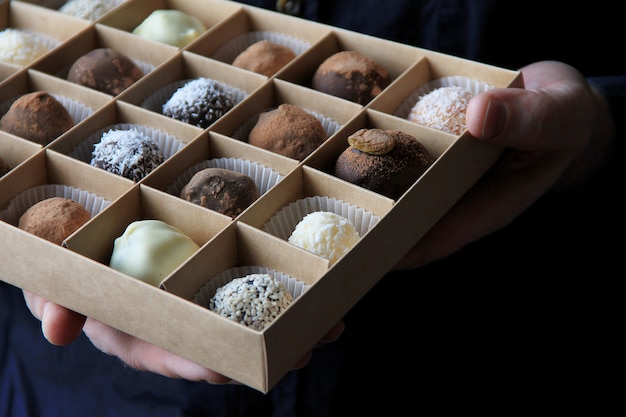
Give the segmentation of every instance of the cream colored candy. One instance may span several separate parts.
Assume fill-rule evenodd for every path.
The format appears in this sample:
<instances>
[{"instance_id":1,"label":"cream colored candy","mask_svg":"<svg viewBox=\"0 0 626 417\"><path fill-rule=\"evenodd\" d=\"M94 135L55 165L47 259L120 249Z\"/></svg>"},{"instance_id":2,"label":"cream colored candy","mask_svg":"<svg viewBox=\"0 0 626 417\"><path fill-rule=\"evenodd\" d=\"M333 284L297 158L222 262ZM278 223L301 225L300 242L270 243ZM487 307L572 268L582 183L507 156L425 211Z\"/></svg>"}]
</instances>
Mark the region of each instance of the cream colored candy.
<instances>
[{"instance_id":1,"label":"cream colored candy","mask_svg":"<svg viewBox=\"0 0 626 417\"><path fill-rule=\"evenodd\" d=\"M160 9L154 11L138 26L133 30L133 34L149 39L181 48L200 36L206 29L202 22L196 17L174 9Z\"/></svg>"},{"instance_id":2,"label":"cream colored candy","mask_svg":"<svg viewBox=\"0 0 626 417\"><path fill-rule=\"evenodd\" d=\"M472 92L462 87L456 86L446 86L440 87L421 97L413 107L408 117L410 121L453 134L459 135L466 129L466 112L469 102L473 96Z\"/></svg>"},{"instance_id":3,"label":"cream colored candy","mask_svg":"<svg viewBox=\"0 0 626 417\"><path fill-rule=\"evenodd\" d=\"M356 244L360 237L354 225L346 218L340 215L330 212L318 211L306 215L297 225L288 240L292 244L327 259L333 264Z\"/></svg>"},{"instance_id":4,"label":"cream colored candy","mask_svg":"<svg viewBox=\"0 0 626 417\"><path fill-rule=\"evenodd\" d=\"M109 264L112 268L156 286L166 277L200 248L196 243L178 229L160 220L139 220L128 225L124 233L115 240L113 252Z\"/></svg>"},{"instance_id":5,"label":"cream colored candy","mask_svg":"<svg viewBox=\"0 0 626 417\"><path fill-rule=\"evenodd\" d=\"M48 47L40 40L38 36L26 30L8 28L0 31L0 61L12 64L23 66L27 65L48 52Z\"/></svg>"}]
</instances>

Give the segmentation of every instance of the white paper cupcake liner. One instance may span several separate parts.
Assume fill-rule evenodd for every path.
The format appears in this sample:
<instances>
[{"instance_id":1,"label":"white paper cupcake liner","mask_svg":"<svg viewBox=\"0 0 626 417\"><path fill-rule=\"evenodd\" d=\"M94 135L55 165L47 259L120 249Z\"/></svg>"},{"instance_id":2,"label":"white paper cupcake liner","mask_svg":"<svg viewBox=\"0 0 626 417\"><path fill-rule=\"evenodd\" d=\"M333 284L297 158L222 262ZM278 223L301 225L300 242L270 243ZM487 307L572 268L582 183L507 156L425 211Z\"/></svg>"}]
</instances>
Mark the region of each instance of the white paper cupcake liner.
<instances>
[{"instance_id":1,"label":"white paper cupcake liner","mask_svg":"<svg viewBox=\"0 0 626 417\"><path fill-rule=\"evenodd\" d=\"M236 129L232 136L234 138L244 142L248 142L249 134L256 124L261 113L259 113L249 119ZM328 117L322 114L304 109L303 109L317 118L321 123L328 136L329 137L338 131L341 126L339 123Z\"/></svg>"},{"instance_id":2,"label":"white paper cupcake liner","mask_svg":"<svg viewBox=\"0 0 626 417\"><path fill-rule=\"evenodd\" d=\"M311 286L287 274L268 268L257 266L241 266L226 270L210 278L208 282L199 289L193 297L193 302L202 306L208 308L211 299L218 289L234 279L243 277L252 274L267 274L276 278L284 284L294 300L308 290Z\"/></svg>"},{"instance_id":3,"label":"white paper cupcake liner","mask_svg":"<svg viewBox=\"0 0 626 417\"><path fill-rule=\"evenodd\" d=\"M92 108L80 102L57 94L49 93L64 106L72 117L76 124L78 124L94 112ZM21 96L17 96L0 103L0 117L2 117L9 109L14 102Z\"/></svg>"},{"instance_id":4,"label":"white paper cupcake liner","mask_svg":"<svg viewBox=\"0 0 626 417\"><path fill-rule=\"evenodd\" d=\"M29 188L16 195L9 203L6 209L0 211L0 220L4 221L17 227L20 218L28 208L45 199L55 197L64 197L78 202L90 213L92 218L110 205L111 202L93 193L74 187L57 184L46 184Z\"/></svg>"},{"instance_id":5,"label":"white paper cupcake liner","mask_svg":"<svg viewBox=\"0 0 626 417\"><path fill-rule=\"evenodd\" d=\"M421 86L410 94L396 110L393 115L406 119L410 113L413 107L421 97L440 87L453 86L457 86L464 87L475 95L493 88L495 87L479 80L474 79L461 76L449 76L433 80Z\"/></svg>"},{"instance_id":6,"label":"white paper cupcake liner","mask_svg":"<svg viewBox=\"0 0 626 417\"><path fill-rule=\"evenodd\" d=\"M252 178L258 189L261 196L284 178L280 173L270 168L255 162L238 158L216 158L200 162L187 169L168 186L167 192L175 196L179 196L184 186L190 181L194 174L205 168L222 168L227 169L245 174Z\"/></svg>"},{"instance_id":7,"label":"white paper cupcake liner","mask_svg":"<svg viewBox=\"0 0 626 417\"><path fill-rule=\"evenodd\" d=\"M268 31L255 31L242 34L232 39L220 47L211 57L212 58L226 63L231 64L237 56L251 45L262 40L267 40L273 43L289 47L297 56L306 51L310 46L310 44L294 37L289 35Z\"/></svg>"},{"instance_id":8,"label":"white paper cupcake liner","mask_svg":"<svg viewBox=\"0 0 626 417\"><path fill-rule=\"evenodd\" d=\"M180 80L169 84L159 89L145 99L140 106L148 110L161 114L163 105L169 100L176 90L177 90L194 79L186 79L184 80ZM247 92L238 88L216 80L212 80L219 84L225 91L231 95L236 105L248 96Z\"/></svg>"},{"instance_id":9,"label":"white paper cupcake liner","mask_svg":"<svg viewBox=\"0 0 626 417\"><path fill-rule=\"evenodd\" d=\"M123 123L110 125L100 129L90 134L73 149L70 156L89 164L91 160L94 145L100 142L102 134L111 130L123 130L136 129L150 137L157 145L161 150L166 160L183 148L185 144L174 136L158 130L139 124Z\"/></svg>"},{"instance_id":10,"label":"white paper cupcake liner","mask_svg":"<svg viewBox=\"0 0 626 417\"><path fill-rule=\"evenodd\" d=\"M298 200L283 208L268 220L263 227L264 231L285 240L288 240L298 223L308 214L318 211L324 211L338 214L348 219L355 227L361 237L377 224L380 219L380 217L354 205L337 199L320 196L315 196Z\"/></svg>"}]
</instances>

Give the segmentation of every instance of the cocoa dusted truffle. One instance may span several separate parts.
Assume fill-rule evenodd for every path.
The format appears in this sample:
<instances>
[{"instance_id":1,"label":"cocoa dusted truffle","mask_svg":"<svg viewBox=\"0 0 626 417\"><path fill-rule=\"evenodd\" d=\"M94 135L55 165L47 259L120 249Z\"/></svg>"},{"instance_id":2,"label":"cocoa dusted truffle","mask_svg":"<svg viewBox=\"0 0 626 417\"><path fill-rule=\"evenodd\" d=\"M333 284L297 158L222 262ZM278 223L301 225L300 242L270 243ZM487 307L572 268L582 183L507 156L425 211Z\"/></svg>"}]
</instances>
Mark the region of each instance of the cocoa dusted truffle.
<instances>
[{"instance_id":1,"label":"cocoa dusted truffle","mask_svg":"<svg viewBox=\"0 0 626 417\"><path fill-rule=\"evenodd\" d=\"M198 78L188 82L174 92L174 93L162 107L163 114L177 120L203 128L207 128L214 122L225 114L234 107L235 103L233 96L216 81L211 79L203 78Z\"/></svg>"},{"instance_id":2,"label":"cocoa dusted truffle","mask_svg":"<svg viewBox=\"0 0 626 417\"><path fill-rule=\"evenodd\" d=\"M294 59L296 55L293 50L286 46L265 40L261 40L251 45L245 50L238 55L232 63L232 65L241 68L261 74L269 77L273 75Z\"/></svg>"},{"instance_id":3,"label":"cocoa dusted truffle","mask_svg":"<svg viewBox=\"0 0 626 417\"><path fill-rule=\"evenodd\" d=\"M30 93L24 94L14 101L8 111L0 120L0 129L10 133L32 141L42 145L46 145L71 128L75 125L75 121L65 107L55 98L49 93L42 91L37 91Z\"/></svg>"},{"instance_id":4,"label":"cocoa dusted truffle","mask_svg":"<svg viewBox=\"0 0 626 417\"><path fill-rule=\"evenodd\" d=\"M136 129L120 129L116 130L110 130L102 135L99 143L95 144L90 163L93 166L138 182L164 162L165 158L162 152L149 136L145 135Z\"/></svg>"},{"instance_id":5,"label":"cocoa dusted truffle","mask_svg":"<svg viewBox=\"0 0 626 417\"><path fill-rule=\"evenodd\" d=\"M186 200L212 210L219 212L232 218L236 217L255 201L259 198L259 193L258 189L252 178L245 174L227 169L221 168L205 168L194 175L181 191L180 197Z\"/></svg>"},{"instance_id":6,"label":"cocoa dusted truffle","mask_svg":"<svg viewBox=\"0 0 626 417\"><path fill-rule=\"evenodd\" d=\"M141 68L136 64L127 56L110 48L98 48L91 51L77 59L70 68L67 78L69 81L112 95L117 95L141 78L144 74Z\"/></svg>"},{"instance_id":7,"label":"cocoa dusted truffle","mask_svg":"<svg viewBox=\"0 0 626 417\"><path fill-rule=\"evenodd\" d=\"M84 224L91 219L91 214L79 203L73 200L62 197L52 197L40 201L29 208L19 219L18 227L30 233L45 239L56 244L61 245L64 240Z\"/></svg>"},{"instance_id":8,"label":"cocoa dusted truffle","mask_svg":"<svg viewBox=\"0 0 626 417\"><path fill-rule=\"evenodd\" d=\"M395 130L369 129L362 129L349 136L348 141L350 145L337 159L334 172L336 176L350 182L393 199L398 199L426 170L434 160L425 147L414 137L406 133Z\"/></svg>"},{"instance_id":9,"label":"cocoa dusted truffle","mask_svg":"<svg viewBox=\"0 0 626 417\"><path fill-rule=\"evenodd\" d=\"M317 69L312 78L312 87L316 90L338 97L346 99L363 105L368 103L385 89L391 82L390 76L385 68L379 63L374 60L352 51L341 51L330 56Z\"/></svg>"},{"instance_id":10,"label":"cocoa dusted truffle","mask_svg":"<svg viewBox=\"0 0 626 417\"><path fill-rule=\"evenodd\" d=\"M327 133L319 120L313 115L295 105L285 103L280 105L275 109L267 111L261 114L256 124L249 134L248 142L251 144L297 160L302 160L323 143L327 138Z\"/></svg>"}]
</instances>

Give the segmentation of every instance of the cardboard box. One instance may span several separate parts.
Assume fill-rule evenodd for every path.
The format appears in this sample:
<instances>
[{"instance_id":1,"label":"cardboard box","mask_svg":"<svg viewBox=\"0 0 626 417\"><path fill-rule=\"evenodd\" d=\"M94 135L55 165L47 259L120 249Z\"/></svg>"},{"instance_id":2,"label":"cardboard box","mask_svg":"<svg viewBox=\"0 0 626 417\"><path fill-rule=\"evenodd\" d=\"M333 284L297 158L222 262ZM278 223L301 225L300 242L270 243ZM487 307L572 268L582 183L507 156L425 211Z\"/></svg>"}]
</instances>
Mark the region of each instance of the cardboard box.
<instances>
[{"instance_id":1,"label":"cardboard box","mask_svg":"<svg viewBox=\"0 0 626 417\"><path fill-rule=\"evenodd\" d=\"M421 126L396 115L397 108L422 84L439 77L462 76L478 79L497 87L523 87L520 73L388 41L226 1L211 1L211 13L203 18L209 30L183 50L135 38L130 32L151 10L165 6L195 12L194 1L151 2L135 0L126 3L98 23L76 28L81 36L70 37L53 53L0 82L0 102L32 89L52 89L92 106L95 112L47 146L35 146L22 139L0 132L0 152L13 169L0 180L0 213L20 191L46 184L61 184L94 193L111 203L59 246L30 235L9 222L0 222L0 279L37 294L197 362L260 391L267 393L316 342L404 255L494 163L502 150L475 140L466 133L457 136ZM397 201L345 182L332 174L334 161L347 146L347 136L363 127L402 130L417 137L437 160ZM259 265L289 274L309 288L263 331L256 331L222 317L193 301L194 294L214 275L231 267ZM265 231L263 226L284 207L297 200L319 195L347 202L378 216L379 220L342 259L333 264ZM168 192L168 186L185 170L199 162L214 158L238 158L255 161L281 174L282 179L235 219L189 203ZM120 122L147 126L177 138L185 145L139 183L97 169L74 156L74 149L91 133ZM114 241L134 219L158 218L180 229L201 246L198 252L155 287L107 267ZM254 147L237 136L240 128L260 112L281 103L291 103L332 119L337 125L325 143L303 161L297 161ZM199 76L210 77L241 88L247 96L207 130L188 125L142 107L149 94L175 81ZM309 83L316 66L333 53L348 48L374 58L388 68L394 82L365 107L312 90ZM73 59L99 45L109 45L150 63L155 68L115 98L67 83L62 75ZM300 38L310 46L273 77L260 76L212 58L221 45L249 31L274 32ZM14 2L1 7L20 10Z\"/></svg>"}]
</instances>

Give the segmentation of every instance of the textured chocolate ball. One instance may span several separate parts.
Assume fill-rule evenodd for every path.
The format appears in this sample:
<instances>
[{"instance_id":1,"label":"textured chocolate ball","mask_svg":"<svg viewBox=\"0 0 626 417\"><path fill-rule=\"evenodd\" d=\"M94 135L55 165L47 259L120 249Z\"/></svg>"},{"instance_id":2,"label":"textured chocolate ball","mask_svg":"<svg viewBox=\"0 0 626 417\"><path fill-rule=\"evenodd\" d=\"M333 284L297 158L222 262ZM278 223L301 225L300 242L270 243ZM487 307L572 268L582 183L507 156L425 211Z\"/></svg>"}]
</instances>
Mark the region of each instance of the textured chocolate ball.
<instances>
[{"instance_id":1,"label":"textured chocolate ball","mask_svg":"<svg viewBox=\"0 0 626 417\"><path fill-rule=\"evenodd\" d=\"M261 40L251 45L236 57L232 64L234 66L258 73L269 77L273 75L281 69L297 56L289 47L271 42L267 40Z\"/></svg>"},{"instance_id":2,"label":"textured chocolate ball","mask_svg":"<svg viewBox=\"0 0 626 417\"><path fill-rule=\"evenodd\" d=\"M110 48L98 48L91 51L77 59L70 68L67 78L69 81L112 95L117 95L126 89L141 78L144 74L141 68L131 59L127 56Z\"/></svg>"},{"instance_id":3,"label":"textured chocolate ball","mask_svg":"<svg viewBox=\"0 0 626 417\"><path fill-rule=\"evenodd\" d=\"M318 67L312 78L312 87L316 90L364 105L368 103L385 89L392 81L387 71L381 64L370 58L361 55L353 51L341 51L330 56Z\"/></svg>"},{"instance_id":4,"label":"textured chocolate ball","mask_svg":"<svg viewBox=\"0 0 626 417\"><path fill-rule=\"evenodd\" d=\"M245 174L227 169L221 168L206 168L196 173L183 188L180 194L181 198L204 207L234 218L246 209L255 201L259 198L259 191L253 179Z\"/></svg>"},{"instance_id":5,"label":"textured chocolate ball","mask_svg":"<svg viewBox=\"0 0 626 417\"><path fill-rule=\"evenodd\" d=\"M91 219L91 214L79 203L73 200L61 197L52 197L43 200L33 205L20 217L18 225L19 228L56 244L61 245L64 240L84 224Z\"/></svg>"},{"instance_id":6,"label":"textured chocolate ball","mask_svg":"<svg viewBox=\"0 0 626 417\"><path fill-rule=\"evenodd\" d=\"M319 120L314 115L295 105L285 103L280 105L275 109L267 111L261 114L256 124L249 134L248 142L251 144L294 159L302 160L323 143L327 138L327 133Z\"/></svg>"},{"instance_id":7,"label":"textured chocolate ball","mask_svg":"<svg viewBox=\"0 0 626 417\"><path fill-rule=\"evenodd\" d=\"M207 128L234 107L235 101L234 96L227 91L215 80L204 78L198 78L188 82L177 90L174 93L162 107L163 114L177 120L203 128Z\"/></svg>"},{"instance_id":8,"label":"textured chocolate ball","mask_svg":"<svg viewBox=\"0 0 626 417\"><path fill-rule=\"evenodd\" d=\"M71 128L75 125L75 121L65 107L57 99L47 92L41 91L37 91L22 95L15 101L12 104L7 112L0 120L0 129L42 145L46 145Z\"/></svg>"},{"instance_id":9,"label":"textured chocolate ball","mask_svg":"<svg viewBox=\"0 0 626 417\"><path fill-rule=\"evenodd\" d=\"M138 182L155 169L165 160L163 153L150 137L142 133L136 129L120 129L116 130L110 130L102 135L100 142L95 144L90 163L93 166Z\"/></svg>"},{"instance_id":10,"label":"textured chocolate ball","mask_svg":"<svg viewBox=\"0 0 626 417\"><path fill-rule=\"evenodd\" d=\"M369 129L362 129L354 133L349 139L350 143L355 143L344 150L336 161L334 173L338 177L355 184L393 199L399 198L426 170L434 160L425 147L414 137L404 132L393 130ZM383 143L390 146L375 146ZM379 148L373 152L372 148Z\"/></svg>"}]
</instances>

